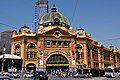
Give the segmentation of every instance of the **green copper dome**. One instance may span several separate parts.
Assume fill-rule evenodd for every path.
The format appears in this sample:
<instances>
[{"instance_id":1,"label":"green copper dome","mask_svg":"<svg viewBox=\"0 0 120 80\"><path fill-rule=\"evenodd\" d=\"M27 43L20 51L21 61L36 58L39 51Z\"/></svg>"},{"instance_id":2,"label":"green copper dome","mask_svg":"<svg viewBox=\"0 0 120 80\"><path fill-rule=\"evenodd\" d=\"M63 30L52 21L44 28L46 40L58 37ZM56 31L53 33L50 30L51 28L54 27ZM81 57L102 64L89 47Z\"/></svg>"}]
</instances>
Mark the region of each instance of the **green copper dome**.
<instances>
[{"instance_id":1,"label":"green copper dome","mask_svg":"<svg viewBox=\"0 0 120 80\"><path fill-rule=\"evenodd\" d=\"M55 4L52 8L50 13L46 14L42 17L40 21L40 25L46 26L51 25L59 25L63 26L70 27L70 26L69 22L67 18L61 14L57 12L57 7L56 9Z\"/></svg>"}]
</instances>

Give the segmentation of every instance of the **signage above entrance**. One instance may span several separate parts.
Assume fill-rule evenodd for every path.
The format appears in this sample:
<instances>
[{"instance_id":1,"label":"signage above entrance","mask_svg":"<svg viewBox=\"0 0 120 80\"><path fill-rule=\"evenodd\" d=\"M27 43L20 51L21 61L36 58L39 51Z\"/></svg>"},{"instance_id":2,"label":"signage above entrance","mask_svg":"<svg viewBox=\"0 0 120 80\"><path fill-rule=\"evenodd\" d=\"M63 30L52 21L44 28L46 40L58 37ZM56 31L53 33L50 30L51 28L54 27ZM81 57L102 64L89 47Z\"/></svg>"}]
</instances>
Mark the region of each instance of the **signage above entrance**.
<instances>
[{"instance_id":1,"label":"signage above entrance","mask_svg":"<svg viewBox=\"0 0 120 80\"><path fill-rule=\"evenodd\" d=\"M47 64L47 66L69 66L69 64Z\"/></svg>"}]
</instances>

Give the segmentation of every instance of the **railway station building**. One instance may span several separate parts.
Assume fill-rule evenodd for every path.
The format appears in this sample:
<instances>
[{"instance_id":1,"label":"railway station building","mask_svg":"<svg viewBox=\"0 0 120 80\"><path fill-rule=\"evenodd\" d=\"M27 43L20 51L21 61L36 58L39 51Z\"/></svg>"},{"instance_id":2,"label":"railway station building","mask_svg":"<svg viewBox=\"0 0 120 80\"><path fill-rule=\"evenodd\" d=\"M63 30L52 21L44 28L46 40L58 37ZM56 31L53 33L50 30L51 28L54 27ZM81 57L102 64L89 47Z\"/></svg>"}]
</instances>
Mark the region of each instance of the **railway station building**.
<instances>
[{"instance_id":1,"label":"railway station building","mask_svg":"<svg viewBox=\"0 0 120 80\"><path fill-rule=\"evenodd\" d=\"M105 46L96 41L92 39L90 34L89 34L81 27L76 30L78 31L74 31L70 24L68 20L65 16L58 12L56 7L54 5L51 9L51 12L44 15L41 19L38 25L38 29L36 32L32 32L29 27L25 25L20 28L19 31L14 31L12 37L11 54L21 57L22 61L22 66L21 68L25 70L40 70L51 71L60 69L63 70L67 69L70 71L76 71L76 69L89 69L93 68L98 69L103 69L108 66L114 66L119 67L120 63L120 53L118 49L113 47L112 44L109 48L103 47Z\"/></svg>"}]
</instances>

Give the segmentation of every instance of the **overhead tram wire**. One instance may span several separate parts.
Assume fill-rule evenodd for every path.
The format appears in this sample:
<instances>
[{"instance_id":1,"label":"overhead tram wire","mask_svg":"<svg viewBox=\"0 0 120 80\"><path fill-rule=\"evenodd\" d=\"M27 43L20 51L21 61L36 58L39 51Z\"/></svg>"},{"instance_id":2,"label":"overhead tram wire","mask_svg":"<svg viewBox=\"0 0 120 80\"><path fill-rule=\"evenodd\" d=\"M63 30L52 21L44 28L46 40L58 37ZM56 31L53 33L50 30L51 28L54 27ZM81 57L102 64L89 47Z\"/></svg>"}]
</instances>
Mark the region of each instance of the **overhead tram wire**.
<instances>
[{"instance_id":1,"label":"overhead tram wire","mask_svg":"<svg viewBox=\"0 0 120 80\"><path fill-rule=\"evenodd\" d=\"M101 40L97 40L100 42L111 41L116 40L120 40L120 38L111 38L113 39L109 39Z\"/></svg>"},{"instance_id":2,"label":"overhead tram wire","mask_svg":"<svg viewBox=\"0 0 120 80\"><path fill-rule=\"evenodd\" d=\"M18 28L11 26L7 24L3 23L0 22L0 25L3 25L8 27L13 28L16 30L18 30Z\"/></svg>"},{"instance_id":3,"label":"overhead tram wire","mask_svg":"<svg viewBox=\"0 0 120 80\"><path fill-rule=\"evenodd\" d=\"M55 4L55 0L53 0L53 4Z\"/></svg>"},{"instance_id":4,"label":"overhead tram wire","mask_svg":"<svg viewBox=\"0 0 120 80\"><path fill-rule=\"evenodd\" d=\"M120 44L120 40L119 42L120 38L112 38L112 39L100 40L99 41L100 43L110 46L108 45L112 45L110 44L117 46L115 47L120 48L119 46ZM119 41L114 41L117 40Z\"/></svg>"},{"instance_id":5,"label":"overhead tram wire","mask_svg":"<svg viewBox=\"0 0 120 80\"><path fill-rule=\"evenodd\" d=\"M115 42L111 43L102 43L108 47L111 45L112 45L116 48L119 48L120 50L120 42Z\"/></svg>"},{"instance_id":6,"label":"overhead tram wire","mask_svg":"<svg viewBox=\"0 0 120 80\"><path fill-rule=\"evenodd\" d=\"M75 5L75 6L72 17L71 21L71 25L73 23L75 14L76 12L78 1L79 0L76 0Z\"/></svg>"}]
</instances>

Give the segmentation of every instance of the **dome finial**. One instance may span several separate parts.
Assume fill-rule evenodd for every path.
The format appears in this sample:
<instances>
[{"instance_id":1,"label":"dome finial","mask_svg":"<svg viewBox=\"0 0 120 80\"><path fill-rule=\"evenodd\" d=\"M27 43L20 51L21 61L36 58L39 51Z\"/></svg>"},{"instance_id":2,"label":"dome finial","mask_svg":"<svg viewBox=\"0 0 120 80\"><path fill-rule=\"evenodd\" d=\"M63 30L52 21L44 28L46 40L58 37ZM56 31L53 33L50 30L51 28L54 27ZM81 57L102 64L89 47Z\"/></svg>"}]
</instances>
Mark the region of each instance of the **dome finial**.
<instances>
[{"instance_id":1,"label":"dome finial","mask_svg":"<svg viewBox=\"0 0 120 80\"><path fill-rule=\"evenodd\" d=\"M76 33L78 34L82 34L84 30L81 25L80 28L78 28Z\"/></svg>"},{"instance_id":2,"label":"dome finial","mask_svg":"<svg viewBox=\"0 0 120 80\"><path fill-rule=\"evenodd\" d=\"M51 12L57 12L57 8L56 8L54 3L52 9L51 7Z\"/></svg>"},{"instance_id":3,"label":"dome finial","mask_svg":"<svg viewBox=\"0 0 120 80\"><path fill-rule=\"evenodd\" d=\"M53 4L53 7L55 7L55 4Z\"/></svg>"}]
</instances>

